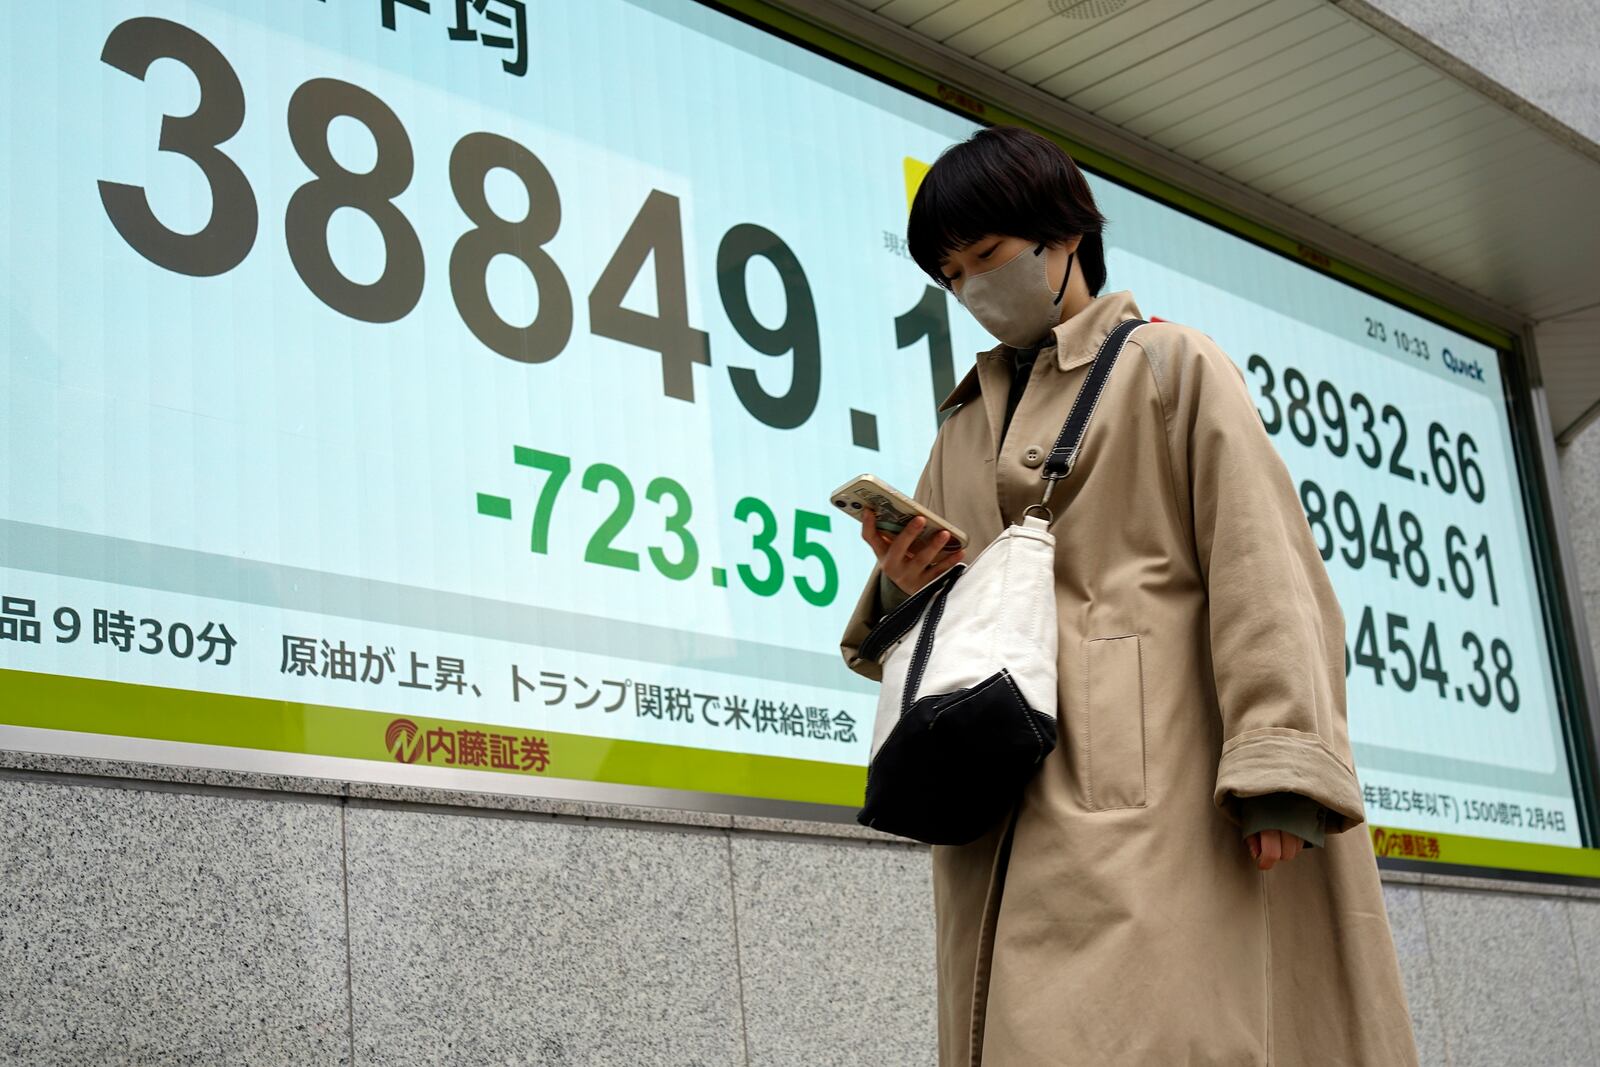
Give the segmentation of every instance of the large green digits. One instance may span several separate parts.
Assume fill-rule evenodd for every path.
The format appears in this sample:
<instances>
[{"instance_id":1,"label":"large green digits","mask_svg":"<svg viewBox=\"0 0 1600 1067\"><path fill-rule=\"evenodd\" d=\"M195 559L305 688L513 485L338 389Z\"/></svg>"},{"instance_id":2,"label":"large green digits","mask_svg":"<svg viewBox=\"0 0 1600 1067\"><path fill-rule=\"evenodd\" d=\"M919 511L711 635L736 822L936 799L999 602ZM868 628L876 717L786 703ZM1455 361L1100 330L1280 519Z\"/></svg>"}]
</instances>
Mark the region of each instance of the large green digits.
<instances>
[{"instance_id":1,"label":"large green digits","mask_svg":"<svg viewBox=\"0 0 1600 1067\"><path fill-rule=\"evenodd\" d=\"M765 577L757 577L753 568L743 563L737 564L737 571L747 587L759 596L774 596L783 586L783 563L781 555L773 546L778 530L778 525L774 514L769 506L758 498L747 496L739 500L735 505L734 518L745 523L753 515L761 520L761 530L753 535L752 547L763 553L769 561L768 571Z\"/></svg>"},{"instance_id":2,"label":"large green digits","mask_svg":"<svg viewBox=\"0 0 1600 1067\"><path fill-rule=\"evenodd\" d=\"M691 501L685 488L674 479L663 475L652 480L647 487L646 498L653 502L660 502L664 496L670 496L676 505L674 512L665 518L664 524L666 531L677 536L682 547L682 558L676 563L670 562L660 548L651 545L648 550L653 563L664 576L677 580L687 579L694 573L699 555L697 543L687 525L692 513Z\"/></svg>"},{"instance_id":3,"label":"large green digits","mask_svg":"<svg viewBox=\"0 0 1600 1067\"><path fill-rule=\"evenodd\" d=\"M567 456L514 445L514 460L517 464L543 470L549 474L545 481L536 504L530 532L530 551L547 554L551 517L556 496L561 486L571 472L571 460Z\"/></svg>"},{"instance_id":4,"label":"large green digits","mask_svg":"<svg viewBox=\"0 0 1600 1067\"><path fill-rule=\"evenodd\" d=\"M830 532L832 515L797 509L793 553L796 560L817 559L822 567L823 579L820 587L812 585L803 575L795 575L795 584L803 599L814 606L826 606L832 602L838 590L838 571L834 560L821 543L810 541L807 535L814 532Z\"/></svg>"},{"instance_id":5,"label":"large green digits","mask_svg":"<svg viewBox=\"0 0 1600 1067\"><path fill-rule=\"evenodd\" d=\"M582 481L583 489L596 493L604 480L616 485L618 496L615 508L590 539L584 557L586 561L637 571L640 567L638 553L614 547L611 543L624 529L632 514L634 506L634 489L625 474L612 464L595 463L586 469Z\"/></svg>"}]
</instances>

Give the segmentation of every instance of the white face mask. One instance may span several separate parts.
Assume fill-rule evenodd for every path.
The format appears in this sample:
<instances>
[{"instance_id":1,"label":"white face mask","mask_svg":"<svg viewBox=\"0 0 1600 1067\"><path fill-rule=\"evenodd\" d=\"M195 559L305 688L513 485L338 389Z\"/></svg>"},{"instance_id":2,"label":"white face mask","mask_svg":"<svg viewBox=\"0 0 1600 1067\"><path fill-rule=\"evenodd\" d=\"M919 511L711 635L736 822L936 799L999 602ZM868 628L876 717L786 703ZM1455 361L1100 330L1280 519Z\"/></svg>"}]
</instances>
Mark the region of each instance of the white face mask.
<instances>
[{"instance_id":1,"label":"white face mask","mask_svg":"<svg viewBox=\"0 0 1600 1067\"><path fill-rule=\"evenodd\" d=\"M1031 347L1047 335L1060 320L1065 287L1071 274L1075 252L1070 255L1061 289L1053 294L1048 286L1046 259L1042 242L1030 253L1024 250L999 267L969 277L956 297L992 335L1006 344L1020 348Z\"/></svg>"}]
</instances>

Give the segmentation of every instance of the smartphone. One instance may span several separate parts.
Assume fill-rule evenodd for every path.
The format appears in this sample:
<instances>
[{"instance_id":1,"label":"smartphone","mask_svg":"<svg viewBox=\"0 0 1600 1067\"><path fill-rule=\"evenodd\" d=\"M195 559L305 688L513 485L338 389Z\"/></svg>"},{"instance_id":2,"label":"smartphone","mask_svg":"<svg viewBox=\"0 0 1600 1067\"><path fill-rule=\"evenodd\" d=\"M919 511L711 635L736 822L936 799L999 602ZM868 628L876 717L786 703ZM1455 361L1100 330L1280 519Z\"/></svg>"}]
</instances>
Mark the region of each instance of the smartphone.
<instances>
[{"instance_id":1,"label":"smartphone","mask_svg":"<svg viewBox=\"0 0 1600 1067\"><path fill-rule=\"evenodd\" d=\"M967 543L966 535L955 525L875 476L864 473L840 486L832 495L832 502L836 508L861 520L861 513L868 508L876 512L877 528L891 534L897 534L916 516L924 516L926 524L913 547L921 547L927 538L941 530L949 531L950 536L940 551L951 552L964 548Z\"/></svg>"}]
</instances>

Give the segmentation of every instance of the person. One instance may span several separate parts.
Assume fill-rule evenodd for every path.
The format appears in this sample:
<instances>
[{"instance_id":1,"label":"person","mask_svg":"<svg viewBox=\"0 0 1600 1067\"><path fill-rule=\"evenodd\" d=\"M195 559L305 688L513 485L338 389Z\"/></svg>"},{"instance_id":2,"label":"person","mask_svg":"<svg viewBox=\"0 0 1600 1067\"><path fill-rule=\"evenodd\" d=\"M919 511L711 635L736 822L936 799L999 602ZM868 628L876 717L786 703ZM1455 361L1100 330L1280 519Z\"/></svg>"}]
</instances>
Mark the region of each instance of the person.
<instances>
[{"instance_id":1,"label":"person","mask_svg":"<svg viewBox=\"0 0 1600 1067\"><path fill-rule=\"evenodd\" d=\"M940 1067L1153 1064L1402 1067L1418 1060L1373 850L1363 829L1364 806L1346 727L1343 615L1287 469L1269 439L1241 371L1201 328L1162 321L1136 328L1109 376L1073 470L1051 494L1058 622L1058 741L1002 821L969 845L931 845ZM840 640L848 668L881 682L881 664L861 657L860 644L887 610L985 545L1044 495L1041 468L1102 341L1119 321L1143 317L1130 291L1101 292L1107 280L1102 218L1083 173L1051 139L1017 127L989 127L946 149L925 176L910 206L907 241L914 260L998 339L938 406L945 412L912 496L968 533L962 552L942 553L943 535L912 551L922 520L893 536L861 523L875 561Z\"/></svg>"}]
</instances>

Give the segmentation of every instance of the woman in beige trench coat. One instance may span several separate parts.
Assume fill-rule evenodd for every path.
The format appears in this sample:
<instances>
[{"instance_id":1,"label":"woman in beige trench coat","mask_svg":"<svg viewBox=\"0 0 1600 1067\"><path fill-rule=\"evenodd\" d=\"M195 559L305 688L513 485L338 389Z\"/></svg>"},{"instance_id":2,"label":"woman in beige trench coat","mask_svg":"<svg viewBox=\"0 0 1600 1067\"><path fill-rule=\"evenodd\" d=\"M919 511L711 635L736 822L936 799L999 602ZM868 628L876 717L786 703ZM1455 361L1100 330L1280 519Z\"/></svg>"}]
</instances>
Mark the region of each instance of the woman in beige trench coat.
<instances>
[{"instance_id":1,"label":"woman in beige trench coat","mask_svg":"<svg viewBox=\"0 0 1600 1067\"><path fill-rule=\"evenodd\" d=\"M1407 1067L1417 1062L1407 1006L1364 812L1346 729L1343 616L1285 466L1268 438L1240 370L1200 328L1163 322L1137 328L1113 369L1074 468L1052 493L1059 640L1058 743L1026 786L1009 817L966 846L932 845L940 1067L1177 1067ZM1025 131L995 127L945 151L913 200L909 239L914 257L1005 343L985 353L939 407L954 409L939 428L913 496L966 531L975 553L1042 496L1040 469L1101 342L1118 321L1143 316L1129 291L1096 294L1106 279L1099 216L1081 172L1052 142ZM893 538L863 524L878 559L840 641L849 669L881 681L880 664L859 657L861 643L886 607L947 569L934 547L907 557L912 532ZM1312 829L1296 829L1295 802L1316 813ZM1024 367L1020 400L1012 390L1013 367Z\"/></svg>"}]
</instances>

